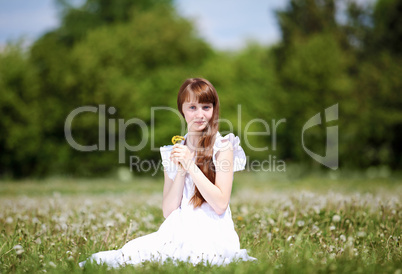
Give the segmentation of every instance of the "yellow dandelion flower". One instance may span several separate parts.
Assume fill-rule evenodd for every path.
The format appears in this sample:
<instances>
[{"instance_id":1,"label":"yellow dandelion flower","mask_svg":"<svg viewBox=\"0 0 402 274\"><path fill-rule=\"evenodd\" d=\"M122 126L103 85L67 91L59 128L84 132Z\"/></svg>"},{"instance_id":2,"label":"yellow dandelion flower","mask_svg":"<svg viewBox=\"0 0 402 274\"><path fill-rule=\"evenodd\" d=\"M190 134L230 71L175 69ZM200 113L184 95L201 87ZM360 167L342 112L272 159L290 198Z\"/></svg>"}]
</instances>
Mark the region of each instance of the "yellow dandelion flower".
<instances>
[{"instance_id":1,"label":"yellow dandelion flower","mask_svg":"<svg viewBox=\"0 0 402 274\"><path fill-rule=\"evenodd\" d=\"M184 140L184 137L183 136L175 135L177 136L173 136L171 141L172 141L173 144L175 144L180 141Z\"/></svg>"}]
</instances>

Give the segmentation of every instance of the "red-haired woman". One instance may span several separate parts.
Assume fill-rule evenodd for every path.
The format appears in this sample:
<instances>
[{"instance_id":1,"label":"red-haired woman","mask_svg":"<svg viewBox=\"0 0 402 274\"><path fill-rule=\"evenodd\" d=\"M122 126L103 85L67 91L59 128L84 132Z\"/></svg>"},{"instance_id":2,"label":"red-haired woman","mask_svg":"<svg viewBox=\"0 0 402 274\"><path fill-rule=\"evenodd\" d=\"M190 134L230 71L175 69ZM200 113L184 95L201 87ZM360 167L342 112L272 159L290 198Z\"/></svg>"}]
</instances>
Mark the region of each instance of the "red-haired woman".
<instances>
[{"instance_id":1,"label":"red-haired woman","mask_svg":"<svg viewBox=\"0 0 402 274\"><path fill-rule=\"evenodd\" d=\"M218 132L219 102L218 94L212 84L204 78L192 78L186 80L180 88L177 101L178 109L186 120L188 132L181 143L173 146L165 146L160 148L164 169L163 214L166 219L157 232L132 240L118 250L100 252L92 255L90 260L100 263L105 263L113 267L123 266L129 264L138 264L145 261L156 261L163 262L168 259L175 261L187 261L194 264L203 263L217 265L223 265L236 260L256 260L247 254L246 249L240 249L239 239L234 227L229 204L231 193L234 172L244 169L246 161L245 155L238 138L231 133L224 137Z\"/></svg>"}]
</instances>

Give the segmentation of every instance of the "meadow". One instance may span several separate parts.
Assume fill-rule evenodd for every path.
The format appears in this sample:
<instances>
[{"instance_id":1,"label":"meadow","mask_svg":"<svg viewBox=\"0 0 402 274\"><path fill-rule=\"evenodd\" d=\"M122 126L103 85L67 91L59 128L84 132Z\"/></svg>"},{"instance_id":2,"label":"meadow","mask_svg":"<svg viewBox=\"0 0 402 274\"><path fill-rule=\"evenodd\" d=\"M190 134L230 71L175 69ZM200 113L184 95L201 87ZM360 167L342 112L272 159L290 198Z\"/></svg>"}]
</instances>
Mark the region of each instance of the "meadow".
<instances>
[{"instance_id":1,"label":"meadow","mask_svg":"<svg viewBox=\"0 0 402 274\"><path fill-rule=\"evenodd\" d=\"M88 264L83 270L77 265L94 252L119 248L131 239L154 232L164 220L161 209L163 177L136 177L126 182L111 178L93 179L53 178L42 180L0 181L0 273L43 273L93 273L114 272L123 273L140 272L193 273L200 272L223 273L402 273L401 224L402 180L400 176L362 173L326 173L294 176L280 175L272 173L236 173L232 194L231 205L232 215L242 248L247 249L250 255L257 258L257 262L244 262L232 263L224 267L167 263L162 265L155 263L145 263L141 266L112 269L102 266Z\"/></svg>"}]
</instances>

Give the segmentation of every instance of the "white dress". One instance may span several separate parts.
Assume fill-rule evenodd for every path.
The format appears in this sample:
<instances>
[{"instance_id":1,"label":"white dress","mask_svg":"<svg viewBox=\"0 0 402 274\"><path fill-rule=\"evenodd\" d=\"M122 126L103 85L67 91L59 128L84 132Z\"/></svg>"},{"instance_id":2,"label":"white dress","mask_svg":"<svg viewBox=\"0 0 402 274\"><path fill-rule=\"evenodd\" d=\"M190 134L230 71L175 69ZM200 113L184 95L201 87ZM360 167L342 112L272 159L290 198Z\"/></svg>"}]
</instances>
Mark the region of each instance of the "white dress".
<instances>
[{"instance_id":1,"label":"white dress","mask_svg":"<svg viewBox=\"0 0 402 274\"><path fill-rule=\"evenodd\" d=\"M234 227L230 207L220 216L205 202L202 206L195 209L189 202L194 193L194 183L188 173L186 174L181 206L172 212L161 225L158 231L132 240L125 244L121 249L101 252L92 255L88 260L94 261L99 264L105 263L111 267L118 267L131 264L139 264L145 261L155 261L163 263L167 259L190 262L195 265L199 263L218 265L223 265L238 260L257 260L248 255L246 249L240 249L239 239ZM239 171L244 169L246 162L246 157L243 150L240 146L240 140L231 133L222 138L218 131L213 150L213 160L216 164L216 152L228 148L228 141L232 143L234 151L234 171ZM172 145L160 147L162 163L168 176L174 181L177 171L177 166L169 159ZM84 266L85 262L80 262L80 266Z\"/></svg>"}]
</instances>

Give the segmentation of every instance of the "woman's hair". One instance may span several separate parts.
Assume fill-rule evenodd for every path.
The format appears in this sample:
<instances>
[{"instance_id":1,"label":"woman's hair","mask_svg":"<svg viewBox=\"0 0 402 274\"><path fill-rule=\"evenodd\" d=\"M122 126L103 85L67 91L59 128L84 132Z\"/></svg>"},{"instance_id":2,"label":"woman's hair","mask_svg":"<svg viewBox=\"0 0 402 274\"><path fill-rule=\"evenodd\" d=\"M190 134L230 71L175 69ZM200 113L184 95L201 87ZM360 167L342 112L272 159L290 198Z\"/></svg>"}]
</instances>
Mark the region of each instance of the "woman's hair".
<instances>
[{"instance_id":1,"label":"woman's hair","mask_svg":"<svg viewBox=\"0 0 402 274\"><path fill-rule=\"evenodd\" d=\"M210 181L215 185L215 167L212 160L213 154L213 148L219 127L218 119L219 117L219 100L218 95L214 87L208 80L200 78L190 78L183 83L179 90L177 102L178 109L184 118L184 114L182 110L182 106L184 102L190 101L191 95L193 95L199 103L213 103L213 114L208 124L203 131L195 149L197 153L195 163ZM190 201L194 206L195 208L201 206L205 201L205 200L199 191L197 187L195 187L195 192Z\"/></svg>"}]
</instances>

